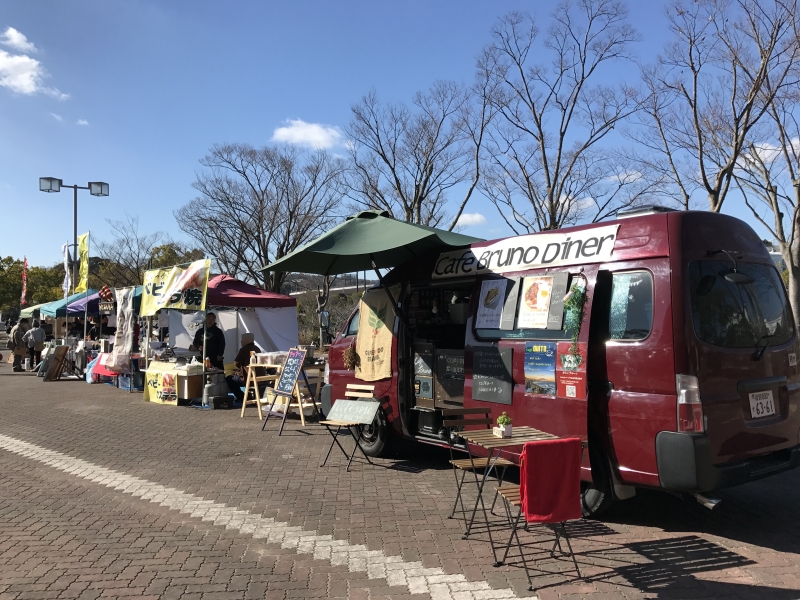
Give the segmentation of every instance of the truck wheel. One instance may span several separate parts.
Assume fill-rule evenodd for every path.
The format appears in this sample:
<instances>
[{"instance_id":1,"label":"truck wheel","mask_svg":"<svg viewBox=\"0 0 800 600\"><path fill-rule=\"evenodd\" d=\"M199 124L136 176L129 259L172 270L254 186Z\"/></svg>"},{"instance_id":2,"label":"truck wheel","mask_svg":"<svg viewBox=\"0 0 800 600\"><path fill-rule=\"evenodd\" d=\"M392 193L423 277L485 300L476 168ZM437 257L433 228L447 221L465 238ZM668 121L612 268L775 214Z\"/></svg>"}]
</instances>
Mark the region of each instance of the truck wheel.
<instances>
[{"instance_id":1,"label":"truck wheel","mask_svg":"<svg viewBox=\"0 0 800 600\"><path fill-rule=\"evenodd\" d=\"M369 425L360 427L360 435L359 442L364 451L368 456L375 457L383 456L388 452L389 442L389 428L383 410L379 409L373 422Z\"/></svg>"},{"instance_id":2,"label":"truck wheel","mask_svg":"<svg viewBox=\"0 0 800 600\"><path fill-rule=\"evenodd\" d=\"M594 482L581 481L581 499L582 513L584 518L599 516L613 504L614 500L611 488L611 477L609 472L608 461L602 450L591 450L599 448L598 442L590 440L590 460Z\"/></svg>"}]
</instances>

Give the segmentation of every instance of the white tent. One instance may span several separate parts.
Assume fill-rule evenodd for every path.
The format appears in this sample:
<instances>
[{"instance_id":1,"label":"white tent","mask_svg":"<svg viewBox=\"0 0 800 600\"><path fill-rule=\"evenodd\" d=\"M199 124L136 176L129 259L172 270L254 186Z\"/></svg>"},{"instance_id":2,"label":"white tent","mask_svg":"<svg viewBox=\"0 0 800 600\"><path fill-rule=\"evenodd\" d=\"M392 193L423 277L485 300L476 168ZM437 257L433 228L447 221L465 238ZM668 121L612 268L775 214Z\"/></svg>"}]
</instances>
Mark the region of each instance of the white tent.
<instances>
[{"instance_id":1,"label":"white tent","mask_svg":"<svg viewBox=\"0 0 800 600\"><path fill-rule=\"evenodd\" d=\"M209 311L215 313L218 325L225 335L226 344L224 358L226 364L231 363L241 347L241 335L245 333L254 333L255 343L265 352L287 350L298 345L297 309L294 307L221 309ZM168 316L170 344L179 348L188 348L198 330L203 324L203 312L187 313L170 309Z\"/></svg>"}]
</instances>

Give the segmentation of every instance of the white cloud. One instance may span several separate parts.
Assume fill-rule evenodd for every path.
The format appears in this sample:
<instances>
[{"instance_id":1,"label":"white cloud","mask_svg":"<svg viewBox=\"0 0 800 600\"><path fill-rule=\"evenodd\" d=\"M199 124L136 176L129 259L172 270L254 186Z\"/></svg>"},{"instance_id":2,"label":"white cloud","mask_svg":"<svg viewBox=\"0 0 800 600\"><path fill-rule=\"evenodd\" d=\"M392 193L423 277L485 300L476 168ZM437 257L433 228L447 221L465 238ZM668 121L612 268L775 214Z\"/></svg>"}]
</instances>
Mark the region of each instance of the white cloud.
<instances>
[{"instance_id":1,"label":"white cloud","mask_svg":"<svg viewBox=\"0 0 800 600\"><path fill-rule=\"evenodd\" d=\"M37 50L34 44L28 41L26 36L14 28L9 26L0 38L0 43L13 49L23 53L36 52Z\"/></svg>"},{"instance_id":2,"label":"white cloud","mask_svg":"<svg viewBox=\"0 0 800 600\"><path fill-rule=\"evenodd\" d=\"M62 116L52 112L50 113L49 113L55 120L60 122L64 120L63 119Z\"/></svg>"},{"instance_id":3,"label":"white cloud","mask_svg":"<svg viewBox=\"0 0 800 600\"><path fill-rule=\"evenodd\" d=\"M89 124L88 121L84 120L85 119L80 119L77 121L77 125L86 126L90 125Z\"/></svg>"},{"instance_id":4,"label":"white cloud","mask_svg":"<svg viewBox=\"0 0 800 600\"><path fill-rule=\"evenodd\" d=\"M482 214L478 213L463 213L459 218L457 222L457 226L462 226L466 227L471 226L482 225L487 223L487 219Z\"/></svg>"},{"instance_id":5,"label":"white cloud","mask_svg":"<svg viewBox=\"0 0 800 600\"><path fill-rule=\"evenodd\" d=\"M311 147L317 149L328 149L341 143L343 136L338 127L313 123L307 123L300 119L288 119L286 125L275 129L273 134L272 141L281 142Z\"/></svg>"},{"instance_id":6,"label":"white cloud","mask_svg":"<svg viewBox=\"0 0 800 600\"><path fill-rule=\"evenodd\" d=\"M26 37L15 29L9 27L0 37L0 43L23 53L12 54L0 49L0 87L5 87L16 93L27 95L41 93L62 101L70 96L56 89L47 87L43 84L47 74L41 62L24 53L37 50L32 43L28 42Z\"/></svg>"}]
</instances>

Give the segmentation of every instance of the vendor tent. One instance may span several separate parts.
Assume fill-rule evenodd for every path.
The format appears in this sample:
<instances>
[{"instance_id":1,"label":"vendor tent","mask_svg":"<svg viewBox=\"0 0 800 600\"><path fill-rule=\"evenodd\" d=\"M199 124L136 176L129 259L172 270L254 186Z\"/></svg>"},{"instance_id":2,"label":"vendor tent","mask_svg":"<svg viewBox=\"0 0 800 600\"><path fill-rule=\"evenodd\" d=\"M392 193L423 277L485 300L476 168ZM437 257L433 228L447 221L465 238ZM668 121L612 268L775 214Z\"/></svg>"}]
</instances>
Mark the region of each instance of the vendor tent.
<instances>
[{"instance_id":1,"label":"vendor tent","mask_svg":"<svg viewBox=\"0 0 800 600\"><path fill-rule=\"evenodd\" d=\"M216 313L218 325L225 335L226 343L224 363L231 363L241 347L241 335L248 332L254 334L256 344L264 351L286 350L298 345L298 337L296 299L261 289L226 275L220 275L209 280L207 302L210 312ZM174 346L185 349L191 344L195 334L204 322L204 312L187 313L183 311L169 310L170 343Z\"/></svg>"},{"instance_id":2,"label":"vendor tent","mask_svg":"<svg viewBox=\"0 0 800 600\"><path fill-rule=\"evenodd\" d=\"M208 285L207 305L212 306L249 307L267 307L271 308L296 306L297 302L295 298L267 291L224 274L210 279Z\"/></svg>"},{"instance_id":3,"label":"vendor tent","mask_svg":"<svg viewBox=\"0 0 800 600\"><path fill-rule=\"evenodd\" d=\"M68 304L67 309L69 315L86 313L90 315L95 315L99 314L99 306L100 298L99 291L95 293L84 297L84 293L80 294L80 298ZM141 303L142 293L142 286L136 286L134 293L134 310L137 315Z\"/></svg>"},{"instance_id":4,"label":"vendor tent","mask_svg":"<svg viewBox=\"0 0 800 600\"><path fill-rule=\"evenodd\" d=\"M97 292L97 290L91 289L86 292L82 292L69 296L68 298L45 304L40 309L40 315L48 317L65 317L67 314L67 306L71 303L88 295L91 295Z\"/></svg>"},{"instance_id":5,"label":"vendor tent","mask_svg":"<svg viewBox=\"0 0 800 600\"><path fill-rule=\"evenodd\" d=\"M29 319L34 318L38 318L40 314L40 309L48 303L43 303L24 308L20 312L20 318L27 318Z\"/></svg>"}]
</instances>

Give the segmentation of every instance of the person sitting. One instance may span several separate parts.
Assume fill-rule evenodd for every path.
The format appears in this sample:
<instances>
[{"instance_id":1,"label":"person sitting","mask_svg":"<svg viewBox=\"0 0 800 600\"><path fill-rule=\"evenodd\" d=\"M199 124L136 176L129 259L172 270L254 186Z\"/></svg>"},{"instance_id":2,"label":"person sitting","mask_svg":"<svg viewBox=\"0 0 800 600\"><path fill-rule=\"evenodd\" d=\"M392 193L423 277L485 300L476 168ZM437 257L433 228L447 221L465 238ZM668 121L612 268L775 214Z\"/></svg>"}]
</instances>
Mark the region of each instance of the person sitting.
<instances>
[{"instance_id":1,"label":"person sitting","mask_svg":"<svg viewBox=\"0 0 800 600\"><path fill-rule=\"evenodd\" d=\"M234 375L228 376L226 378L229 388L239 402L243 402L244 398L244 393L241 388L246 382L246 376L245 367L251 362L251 352L260 352L259 348L254 342L254 334L250 333L246 333L241 336L242 346L234 360L237 371Z\"/></svg>"}]
</instances>

